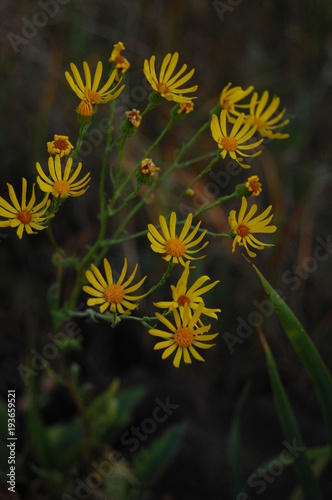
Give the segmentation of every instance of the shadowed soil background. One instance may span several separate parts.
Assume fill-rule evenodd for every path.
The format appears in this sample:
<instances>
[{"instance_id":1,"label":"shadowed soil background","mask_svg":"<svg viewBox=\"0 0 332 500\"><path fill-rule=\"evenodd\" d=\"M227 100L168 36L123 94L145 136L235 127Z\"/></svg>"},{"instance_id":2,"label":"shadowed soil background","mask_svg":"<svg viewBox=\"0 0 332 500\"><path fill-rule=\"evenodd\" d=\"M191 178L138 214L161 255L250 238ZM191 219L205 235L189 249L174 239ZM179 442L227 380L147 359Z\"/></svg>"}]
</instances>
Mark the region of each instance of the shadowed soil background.
<instances>
[{"instance_id":1,"label":"shadowed soil background","mask_svg":"<svg viewBox=\"0 0 332 500\"><path fill-rule=\"evenodd\" d=\"M29 187L36 176L36 160L46 167L47 157L46 143L56 134L67 134L75 144L78 128L76 113L77 100L63 76L72 61L81 69L85 59L93 69L99 59L106 64L115 43L123 41L131 67L126 76L126 88L118 100L117 123L122 122L124 111L146 106L149 92L142 70L144 60L154 54L159 61L169 52L180 52L180 62L196 70L192 82L199 85L194 112L174 128L161 145L153 161L162 168L173 159L174 151L193 135L217 103L221 90L229 82L278 95L287 109L289 140L268 142L249 173L259 175L264 188L260 203L272 206L278 231L273 248L260 252L254 263L280 292L305 327L328 367L332 369L331 310L332 241L331 236L332 180L331 164L332 66L332 3L321 1L173 1L161 2L100 0L2 1L0 6L1 40L1 109L0 132L1 162L0 195L8 200L7 181L20 193L22 176L27 178ZM318 446L328 442L320 410L310 380L274 314L270 312L258 279L239 251L232 255L230 240L210 240L206 259L196 264L199 272L221 282L208 297L208 306L222 309L215 331L220 331L214 348L205 353L206 362L174 368L170 359L162 360L144 326L123 321L115 330L106 324L75 320L83 336L83 348L69 357L81 366L81 382L92 383L92 397L103 391L117 378L124 389L143 385L146 391L126 432L112 446L129 460L173 424L187 421L187 429L174 460L157 481L150 498L157 500L233 500L228 443L235 406L243 388L248 381L251 387L240 416L244 483L259 465L286 448L271 392L264 354L254 325L255 318L265 317L261 325L275 355L280 373L307 446ZM1 301L0 306L1 395L6 403L8 388L17 390L17 455L26 464L24 477L17 477L17 494L8 493L4 479L0 497L27 500L53 499L52 491L44 491L35 469L38 465L26 424L28 397L26 385L18 370L34 352L41 353L53 333L47 303L48 290L54 281L53 250L45 233L18 239L13 229L0 228ZM69 255L81 256L97 234L98 176L102 159L103 120L108 113L100 106L83 147L80 159L93 178L85 197L68 200L53 224L54 235ZM77 412L65 388L48 378L46 369L38 373L39 401L46 424L65 423ZM167 212L181 191L190 183L195 173L183 170L154 198L128 229L135 232L145 228L148 222L157 223L157 214ZM109 253L116 270L121 268L124 253L131 262L140 262L141 272L148 275L148 286L165 271L165 262L152 254L145 236ZM272 470L263 482L248 484L247 495L236 500L257 499L279 500L289 498L297 483L292 467ZM169 120L169 103L150 113L136 135L127 142L125 166L129 171ZM187 202L194 212L207 199L233 192L234 187L245 178L227 172L226 163L219 162L210 176L203 177L196 187L196 198ZM237 208L237 199L202 216L202 226L212 231L228 232L227 216L230 208ZM139 427L154 414L159 401L172 403L166 419L157 423L151 434L133 438L131 426ZM332 498L331 465L319 476L324 498ZM216 149L209 132L193 148L196 156ZM140 305L139 314L153 315L153 301L163 298L163 289ZM64 299L69 295L74 278L68 271L63 292ZM225 334L238 335L239 342L230 345ZM81 310L85 307L86 295L80 294ZM206 186L213 182L215 192ZM196 165L196 173L205 163Z\"/></svg>"}]
</instances>

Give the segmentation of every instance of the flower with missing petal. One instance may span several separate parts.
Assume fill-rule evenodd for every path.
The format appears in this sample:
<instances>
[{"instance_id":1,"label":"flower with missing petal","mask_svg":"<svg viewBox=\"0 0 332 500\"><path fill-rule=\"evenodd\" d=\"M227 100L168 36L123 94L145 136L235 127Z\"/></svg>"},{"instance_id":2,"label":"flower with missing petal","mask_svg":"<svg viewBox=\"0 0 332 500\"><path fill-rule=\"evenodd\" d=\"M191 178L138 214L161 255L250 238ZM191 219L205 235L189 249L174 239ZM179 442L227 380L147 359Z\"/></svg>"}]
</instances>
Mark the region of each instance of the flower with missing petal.
<instances>
[{"instance_id":1,"label":"flower with missing petal","mask_svg":"<svg viewBox=\"0 0 332 500\"><path fill-rule=\"evenodd\" d=\"M90 180L90 173L86 174L81 180L74 182L80 173L82 166L81 161L71 174L72 162L72 158L68 158L63 173L59 154L54 157L49 157L48 164L49 174L51 178L43 172L41 165L37 162L36 165L39 176L37 176L37 181L41 190L47 193L52 193L53 197L64 199L69 196L76 197L83 195L87 190L89 186L87 186Z\"/></svg>"},{"instance_id":2,"label":"flower with missing petal","mask_svg":"<svg viewBox=\"0 0 332 500\"><path fill-rule=\"evenodd\" d=\"M260 215L254 218L253 217L257 211L257 205L253 204L246 215L247 205L247 201L245 197L243 197L241 206L237 219L235 210L231 211L228 219L231 230L230 234L233 239L233 246L232 250L234 253L236 244L238 244L245 247L250 257L256 257L256 253L252 252L248 247L249 245L255 249L262 250L266 247L275 245L259 241L254 235L258 233L274 233L277 229L275 225L268 226L274 216L269 214L272 208L272 204Z\"/></svg>"},{"instance_id":3,"label":"flower with missing petal","mask_svg":"<svg viewBox=\"0 0 332 500\"><path fill-rule=\"evenodd\" d=\"M179 107L177 111L177 114L181 114L183 113L187 115L187 114L191 113L194 109L194 103L191 101L187 102L183 102L179 103Z\"/></svg>"},{"instance_id":4,"label":"flower with missing petal","mask_svg":"<svg viewBox=\"0 0 332 500\"><path fill-rule=\"evenodd\" d=\"M238 104L245 98L253 91L254 87L252 86L247 87L247 89L243 89L239 86L232 87L232 83L228 83L223 89L221 93L219 101L222 109L226 110L228 119L233 120L235 118L231 118L230 114L234 114L239 115L242 110L249 108L249 104Z\"/></svg>"},{"instance_id":5,"label":"flower with missing petal","mask_svg":"<svg viewBox=\"0 0 332 500\"><path fill-rule=\"evenodd\" d=\"M130 68L130 64L126 58L121 55L121 52L126 49L125 48L124 44L122 42L118 42L118 43L113 45L113 50L109 59L109 62L113 63L116 71L116 80L118 81L122 75L123 74Z\"/></svg>"},{"instance_id":6,"label":"flower with missing petal","mask_svg":"<svg viewBox=\"0 0 332 500\"><path fill-rule=\"evenodd\" d=\"M10 198L12 205L0 196L0 216L5 218L8 220L0 222L0 227L17 227L17 235L21 240L24 230L29 234L36 234L36 231L47 229L47 226L42 224L49 218L54 216L44 216L51 202L48 198L48 193L39 204L35 205L36 200L35 193L35 184L33 184L32 195L28 204L26 199L27 189L27 182L24 177L22 180L22 194L21 203L19 203L12 185L7 183Z\"/></svg>"},{"instance_id":7,"label":"flower with missing petal","mask_svg":"<svg viewBox=\"0 0 332 500\"><path fill-rule=\"evenodd\" d=\"M208 243L208 241L204 243L199 249L192 249L199 244L206 234L206 230L202 232L198 238L194 239L200 227L201 220L189 234L189 232L193 218L192 213L189 214L179 235L176 234L176 225L177 221L175 212L172 212L170 218L170 228L168 229L165 217L161 216L160 215L159 220L162 233L161 235L153 224L148 225L149 233L148 231L147 236L150 241L152 250L157 253L166 254L163 258L167 261L171 261L175 264L179 263L185 266L185 260L195 260L204 258L205 256L195 257L192 255L202 250Z\"/></svg>"},{"instance_id":8,"label":"flower with missing petal","mask_svg":"<svg viewBox=\"0 0 332 500\"><path fill-rule=\"evenodd\" d=\"M153 304L157 307L170 310L173 308L183 308L187 304L191 315L191 310L195 312L200 304L203 304L202 314L213 318L218 319L216 312L220 312L220 309L206 308L202 296L220 282L218 280L214 282L204 286L203 285L211 279L205 275L199 278L190 286L188 286L189 270L189 261L187 261L182 274L176 286L171 285L172 295L173 301L161 301Z\"/></svg>"},{"instance_id":9,"label":"flower with missing petal","mask_svg":"<svg viewBox=\"0 0 332 500\"><path fill-rule=\"evenodd\" d=\"M185 363L192 364L191 356L200 361L205 361L201 355L197 352L196 348L205 349L212 348L215 344L206 344L215 338L219 334L206 334L210 329L210 325L197 327L204 305L200 303L192 316L190 314L188 304L185 304L183 310L179 313L177 309L172 309L175 324L163 315L156 313L156 316L162 324L166 327L167 331L155 328L149 329L149 334L164 339L153 346L155 350L164 349L161 359L165 359L175 352L173 364L178 369L182 358Z\"/></svg>"},{"instance_id":10,"label":"flower with missing petal","mask_svg":"<svg viewBox=\"0 0 332 500\"><path fill-rule=\"evenodd\" d=\"M69 137L67 136L54 134L54 140L50 142L47 142L47 150L49 154L58 155L62 158L64 156L68 156L73 148L75 147L69 142Z\"/></svg>"},{"instance_id":11,"label":"flower with missing petal","mask_svg":"<svg viewBox=\"0 0 332 500\"><path fill-rule=\"evenodd\" d=\"M155 67L155 55L151 56L150 61L146 60L144 62L144 73L149 83L156 93L167 100L180 103L183 102L185 103L195 98L194 96L181 95L196 91L199 86L195 85L188 88L179 88L189 80L193 75L195 70L193 69L185 75L183 76L188 66L185 63L178 72L174 76L174 72L180 55L176 52L174 54L168 53L165 57L162 63L159 75L157 78Z\"/></svg>"},{"instance_id":12,"label":"flower with missing petal","mask_svg":"<svg viewBox=\"0 0 332 500\"><path fill-rule=\"evenodd\" d=\"M238 116L229 133L227 130L227 111L222 109L219 120L217 116L213 113L211 123L211 131L213 138L217 143L220 150L221 150L220 155L223 159L228 155L239 164L242 168L250 168L250 164L245 164L242 157L255 157L261 154L261 150L255 152L251 151L262 143L263 139L251 143L247 142L252 138L256 131L256 126L252 125L245 115L243 113Z\"/></svg>"},{"instance_id":13,"label":"flower with missing petal","mask_svg":"<svg viewBox=\"0 0 332 500\"><path fill-rule=\"evenodd\" d=\"M257 175L253 175L248 178L245 184L246 189L250 192L251 196L256 197L262 192L262 185L259 181L259 177Z\"/></svg>"},{"instance_id":14,"label":"flower with missing petal","mask_svg":"<svg viewBox=\"0 0 332 500\"><path fill-rule=\"evenodd\" d=\"M258 95L255 91L250 102L249 112L250 116L248 120L251 124L255 124L257 128L257 132L263 137L266 137L270 139L285 139L289 137L288 133L275 132L275 130L283 127L288 124L290 120L288 119L281 121L286 110L284 109L275 115L280 103L280 98L275 95L269 105L268 103L269 95L268 91L264 91L260 99L258 99Z\"/></svg>"},{"instance_id":15,"label":"flower with missing petal","mask_svg":"<svg viewBox=\"0 0 332 500\"><path fill-rule=\"evenodd\" d=\"M145 295L132 296L131 293L136 291L142 285L146 278L146 276L142 278L139 282L134 285L131 284L136 275L138 264L135 266L134 270L128 279L124 282L127 271L127 258L124 259L124 265L118 280L114 282L112 270L110 264L105 257L104 264L105 278L95 265L91 264L92 271L88 270L85 275L90 285L82 286L85 292L93 297L88 299L87 306L99 306L100 313L104 313L109 307L110 313L128 314L138 306L137 302L141 300Z\"/></svg>"},{"instance_id":16,"label":"flower with missing petal","mask_svg":"<svg viewBox=\"0 0 332 500\"><path fill-rule=\"evenodd\" d=\"M107 81L102 87L98 89L101 80L103 68L102 62L98 61L94 78L92 82L90 69L88 63L84 60L83 66L85 82L83 82L82 78L75 64L71 63L70 65L73 76L66 70L65 75L67 81L72 89L81 100L78 110L79 113L80 106L83 107L82 103L89 107L89 104L93 105L109 103L108 102L117 98L123 90L124 86L119 87L120 81L114 85L113 85L116 78L116 70L113 71ZM87 114L83 115L81 112L82 116L88 116Z\"/></svg>"},{"instance_id":17,"label":"flower with missing petal","mask_svg":"<svg viewBox=\"0 0 332 500\"><path fill-rule=\"evenodd\" d=\"M136 109L132 109L131 111L126 111L125 113L126 117L126 121L132 125L133 127L138 128L140 125L142 118L140 114L140 111Z\"/></svg>"}]
</instances>

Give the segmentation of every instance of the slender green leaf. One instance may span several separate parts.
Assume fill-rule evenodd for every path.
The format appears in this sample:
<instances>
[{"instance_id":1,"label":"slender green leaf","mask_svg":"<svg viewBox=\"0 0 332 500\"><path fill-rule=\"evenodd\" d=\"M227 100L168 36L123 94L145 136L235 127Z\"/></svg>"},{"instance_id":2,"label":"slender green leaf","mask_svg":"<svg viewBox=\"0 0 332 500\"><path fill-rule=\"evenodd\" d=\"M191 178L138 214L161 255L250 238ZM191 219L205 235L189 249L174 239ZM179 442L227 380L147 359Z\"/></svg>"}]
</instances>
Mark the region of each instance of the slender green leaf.
<instances>
[{"instance_id":1,"label":"slender green leaf","mask_svg":"<svg viewBox=\"0 0 332 500\"><path fill-rule=\"evenodd\" d=\"M250 383L247 383L244 387L238 399L235 410L232 422L231 427L228 445L228 451L230 466L231 464L233 489L234 497L242 491L242 486L244 482L244 477L243 472L241 450L240 416L241 411L250 390Z\"/></svg>"},{"instance_id":2,"label":"slender green leaf","mask_svg":"<svg viewBox=\"0 0 332 500\"><path fill-rule=\"evenodd\" d=\"M265 352L273 395L279 417L286 439L290 446L296 446L296 455L293 460L293 464L303 491L304 498L308 500L318 500L322 499L319 488L307 456L304 452L306 447L305 447L302 436L285 391L273 356L268 344L263 334L264 333L260 333L261 341Z\"/></svg>"},{"instance_id":3,"label":"slender green leaf","mask_svg":"<svg viewBox=\"0 0 332 500\"><path fill-rule=\"evenodd\" d=\"M133 465L136 477L143 487L150 487L162 474L177 452L179 448L181 440L187 425L186 422L169 427L162 435L162 436L155 440L149 448L145 448L133 461Z\"/></svg>"},{"instance_id":4,"label":"slender green leaf","mask_svg":"<svg viewBox=\"0 0 332 500\"><path fill-rule=\"evenodd\" d=\"M313 465L313 472L316 478L320 476L323 472L326 466L330 459L330 454L329 452L328 456L323 456L316 460L314 464ZM289 500L302 500L302 494L301 490L299 486L297 486L289 498Z\"/></svg>"},{"instance_id":5,"label":"slender green leaf","mask_svg":"<svg viewBox=\"0 0 332 500\"><path fill-rule=\"evenodd\" d=\"M320 403L329 438L329 442L332 449L332 378L327 368L309 336L299 321L291 310L259 271L256 266L252 264L260 279L281 322L290 341L297 352L313 383L317 397Z\"/></svg>"},{"instance_id":6,"label":"slender green leaf","mask_svg":"<svg viewBox=\"0 0 332 500\"><path fill-rule=\"evenodd\" d=\"M330 447L328 445L324 446L311 448L307 448L303 451L307 456L309 461L313 463L318 460L329 459L331 458L330 453ZM277 455L275 455L262 463L258 466L252 475L259 477L259 470L264 473L270 468L273 463L280 459L280 453ZM288 452L285 456L285 462L284 464L286 467L292 465L292 455Z\"/></svg>"}]
</instances>

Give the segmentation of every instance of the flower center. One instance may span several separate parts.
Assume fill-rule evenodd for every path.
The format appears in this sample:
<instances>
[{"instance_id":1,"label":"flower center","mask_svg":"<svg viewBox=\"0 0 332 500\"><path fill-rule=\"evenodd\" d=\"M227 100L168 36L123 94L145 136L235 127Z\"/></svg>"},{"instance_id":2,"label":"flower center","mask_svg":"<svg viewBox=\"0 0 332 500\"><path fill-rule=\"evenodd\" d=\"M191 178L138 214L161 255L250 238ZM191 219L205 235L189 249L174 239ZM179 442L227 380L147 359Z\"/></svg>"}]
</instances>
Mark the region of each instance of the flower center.
<instances>
[{"instance_id":1,"label":"flower center","mask_svg":"<svg viewBox=\"0 0 332 500\"><path fill-rule=\"evenodd\" d=\"M177 329L174 334L174 340L177 345L182 348L191 346L194 338L193 330L190 328L186 327L182 327L182 328Z\"/></svg>"},{"instance_id":2,"label":"flower center","mask_svg":"<svg viewBox=\"0 0 332 500\"><path fill-rule=\"evenodd\" d=\"M67 181L59 180L55 182L53 187L55 192L59 194L62 198L67 197L70 190L70 185Z\"/></svg>"},{"instance_id":3,"label":"flower center","mask_svg":"<svg viewBox=\"0 0 332 500\"><path fill-rule=\"evenodd\" d=\"M259 180L254 179L250 179L252 180L248 181L248 188L251 192L252 190L253 195L258 195L262 190L261 186L262 186Z\"/></svg>"},{"instance_id":4,"label":"flower center","mask_svg":"<svg viewBox=\"0 0 332 500\"><path fill-rule=\"evenodd\" d=\"M32 218L31 214L26 210L25 210L18 212L17 217L17 218L21 223L25 224L29 224Z\"/></svg>"},{"instance_id":5,"label":"flower center","mask_svg":"<svg viewBox=\"0 0 332 500\"><path fill-rule=\"evenodd\" d=\"M243 237L247 236L249 232L249 228L245 225L244 224L240 224L237 229L236 231L239 236Z\"/></svg>"},{"instance_id":6,"label":"flower center","mask_svg":"<svg viewBox=\"0 0 332 500\"><path fill-rule=\"evenodd\" d=\"M114 63L120 65L124 63L125 59L123 56L119 55L117 55L114 60Z\"/></svg>"},{"instance_id":7,"label":"flower center","mask_svg":"<svg viewBox=\"0 0 332 500\"><path fill-rule=\"evenodd\" d=\"M112 283L114 284L112 284L108 285L104 293L104 298L111 304L115 304L119 303L123 300L125 292L121 285Z\"/></svg>"},{"instance_id":8,"label":"flower center","mask_svg":"<svg viewBox=\"0 0 332 500\"><path fill-rule=\"evenodd\" d=\"M186 247L184 243L176 237L175 238L171 238L166 244L166 249L167 253L173 257L181 257L185 254L186 250Z\"/></svg>"},{"instance_id":9,"label":"flower center","mask_svg":"<svg viewBox=\"0 0 332 500\"><path fill-rule=\"evenodd\" d=\"M257 128L258 128L262 126L264 122L261 120L257 118L255 119Z\"/></svg>"},{"instance_id":10,"label":"flower center","mask_svg":"<svg viewBox=\"0 0 332 500\"><path fill-rule=\"evenodd\" d=\"M228 136L224 137L223 137L220 142L222 146L226 151L231 152L235 151L237 149L238 145L237 141L233 138Z\"/></svg>"},{"instance_id":11,"label":"flower center","mask_svg":"<svg viewBox=\"0 0 332 500\"><path fill-rule=\"evenodd\" d=\"M87 92L88 96L88 97L91 103L93 104L97 103L99 99L99 95L98 92L94 91L90 89L89 88Z\"/></svg>"},{"instance_id":12,"label":"flower center","mask_svg":"<svg viewBox=\"0 0 332 500\"><path fill-rule=\"evenodd\" d=\"M228 100L230 99L225 98L223 99L221 104L223 108L227 110L228 109L234 109L234 105L233 103Z\"/></svg>"},{"instance_id":13,"label":"flower center","mask_svg":"<svg viewBox=\"0 0 332 500\"><path fill-rule=\"evenodd\" d=\"M54 141L54 147L60 150L61 151L65 151L67 149L68 145L67 140L62 138L58 138L58 139Z\"/></svg>"},{"instance_id":14,"label":"flower center","mask_svg":"<svg viewBox=\"0 0 332 500\"><path fill-rule=\"evenodd\" d=\"M178 297L177 301L179 306L183 306L187 303L189 306L190 304L190 299L185 295L180 295L182 296Z\"/></svg>"},{"instance_id":15,"label":"flower center","mask_svg":"<svg viewBox=\"0 0 332 500\"><path fill-rule=\"evenodd\" d=\"M161 82L157 83L157 91L161 94L167 94L169 91L169 89L166 84L165 84Z\"/></svg>"}]
</instances>

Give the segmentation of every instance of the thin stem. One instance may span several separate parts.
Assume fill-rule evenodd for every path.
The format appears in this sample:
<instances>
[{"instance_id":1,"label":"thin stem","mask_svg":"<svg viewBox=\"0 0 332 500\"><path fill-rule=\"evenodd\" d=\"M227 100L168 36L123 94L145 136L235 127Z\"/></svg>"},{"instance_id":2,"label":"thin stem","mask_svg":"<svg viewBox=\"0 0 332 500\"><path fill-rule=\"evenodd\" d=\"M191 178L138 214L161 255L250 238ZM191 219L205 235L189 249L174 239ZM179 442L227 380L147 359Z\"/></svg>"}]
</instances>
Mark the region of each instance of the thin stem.
<instances>
[{"instance_id":1,"label":"thin stem","mask_svg":"<svg viewBox=\"0 0 332 500\"><path fill-rule=\"evenodd\" d=\"M73 159L73 164L75 163L77 156L81 148L84 137L84 136L90 125L92 120L90 119L91 120L84 124L81 124L79 132L79 136L75 147L71 155L72 161Z\"/></svg>"},{"instance_id":2,"label":"thin stem","mask_svg":"<svg viewBox=\"0 0 332 500\"><path fill-rule=\"evenodd\" d=\"M92 459L89 448L90 425L85 413L84 406L78 393L75 385L72 380L63 356L61 352L59 354L59 361L60 369L69 391L80 415L80 419L83 431L84 441L84 451L85 449L84 459L86 471L89 472L91 465L91 461Z\"/></svg>"},{"instance_id":3,"label":"thin stem","mask_svg":"<svg viewBox=\"0 0 332 500\"><path fill-rule=\"evenodd\" d=\"M193 164L198 162L212 157L215 156L215 152L211 152L194 158L177 164L177 169L185 168Z\"/></svg>"},{"instance_id":4,"label":"thin stem","mask_svg":"<svg viewBox=\"0 0 332 500\"><path fill-rule=\"evenodd\" d=\"M114 113L114 101L110 101L110 111L109 116L108 131L105 150L103 158L101 173L99 189L100 205L100 213L102 218L104 214L106 201L105 184L105 175L109 152L111 151L111 140L113 129L112 125Z\"/></svg>"},{"instance_id":5,"label":"thin stem","mask_svg":"<svg viewBox=\"0 0 332 500\"><path fill-rule=\"evenodd\" d=\"M213 166L219 159L219 153L218 156L213 159L194 179L190 182L187 188L188 189L189 189L201 178L207 173L210 171ZM179 204L181 200L182 200L186 193L184 190L173 205L171 212L175 210L175 209Z\"/></svg>"},{"instance_id":6,"label":"thin stem","mask_svg":"<svg viewBox=\"0 0 332 500\"><path fill-rule=\"evenodd\" d=\"M227 201L236 197L237 197L236 193L235 192L230 195L228 195L218 198L214 203L204 206L200 209L196 211L193 215L193 217L196 217L205 212Z\"/></svg>"},{"instance_id":7,"label":"thin stem","mask_svg":"<svg viewBox=\"0 0 332 500\"><path fill-rule=\"evenodd\" d=\"M168 131L172 126L174 122L174 121L173 117L167 124L163 130L150 147L146 152L144 156L144 158L145 158L149 157L152 152L158 145L162 139ZM132 172L128 175L124 181L119 187L117 190L116 195L116 199L119 198L122 192L125 188L132 178L136 173L141 164L141 160L134 168ZM112 207L114 204L113 202Z\"/></svg>"}]
</instances>

